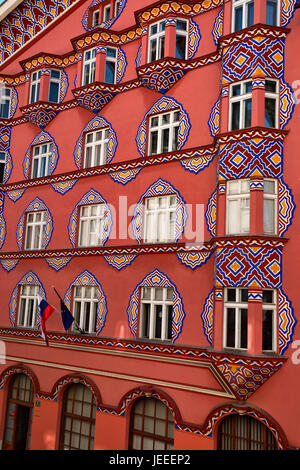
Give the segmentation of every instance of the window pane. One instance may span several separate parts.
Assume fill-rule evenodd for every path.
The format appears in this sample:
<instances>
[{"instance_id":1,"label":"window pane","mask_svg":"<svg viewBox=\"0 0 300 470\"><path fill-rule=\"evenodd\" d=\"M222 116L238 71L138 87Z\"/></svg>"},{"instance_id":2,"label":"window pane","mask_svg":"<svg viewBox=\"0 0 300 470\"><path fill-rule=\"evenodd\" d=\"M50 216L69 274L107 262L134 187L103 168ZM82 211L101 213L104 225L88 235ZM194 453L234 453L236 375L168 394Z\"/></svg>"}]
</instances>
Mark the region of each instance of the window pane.
<instances>
[{"instance_id":1,"label":"window pane","mask_svg":"<svg viewBox=\"0 0 300 470\"><path fill-rule=\"evenodd\" d=\"M247 4L247 23L246 27L249 27L253 25L254 23L254 1Z\"/></svg>"},{"instance_id":2,"label":"window pane","mask_svg":"<svg viewBox=\"0 0 300 470\"><path fill-rule=\"evenodd\" d=\"M49 101L51 102L58 103L59 89L59 83L57 82L50 82L49 95Z\"/></svg>"},{"instance_id":3,"label":"window pane","mask_svg":"<svg viewBox=\"0 0 300 470\"><path fill-rule=\"evenodd\" d=\"M175 54L175 58L180 59L186 59L186 36L182 35L176 35Z\"/></svg>"},{"instance_id":4,"label":"window pane","mask_svg":"<svg viewBox=\"0 0 300 470\"><path fill-rule=\"evenodd\" d=\"M155 324L155 329L154 336L159 339L162 338L162 305L156 305L154 306Z\"/></svg>"},{"instance_id":5,"label":"window pane","mask_svg":"<svg viewBox=\"0 0 300 470\"><path fill-rule=\"evenodd\" d=\"M165 129L163 129L162 134L162 144L161 153L165 153L169 151L169 128Z\"/></svg>"},{"instance_id":6,"label":"window pane","mask_svg":"<svg viewBox=\"0 0 300 470\"><path fill-rule=\"evenodd\" d=\"M243 27L243 7L241 6L234 9L234 32L241 30Z\"/></svg>"},{"instance_id":7,"label":"window pane","mask_svg":"<svg viewBox=\"0 0 300 470\"><path fill-rule=\"evenodd\" d=\"M154 155L157 154L158 136L158 131L154 131L150 133L150 155Z\"/></svg>"},{"instance_id":8,"label":"window pane","mask_svg":"<svg viewBox=\"0 0 300 470\"><path fill-rule=\"evenodd\" d=\"M116 63L113 61L108 61L107 59L106 63L105 76L105 82L107 83L114 84L115 82L115 71Z\"/></svg>"},{"instance_id":9,"label":"window pane","mask_svg":"<svg viewBox=\"0 0 300 470\"><path fill-rule=\"evenodd\" d=\"M252 103L252 99L246 99L244 103L244 109L245 117L244 126L245 128L250 127L251 127L251 119Z\"/></svg>"},{"instance_id":10,"label":"window pane","mask_svg":"<svg viewBox=\"0 0 300 470\"><path fill-rule=\"evenodd\" d=\"M265 127L269 127L274 128L276 127L276 99L272 98L267 98L266 96L265 101Z\"/></svg>"},{"instance_id":11,"label":"window pane","mask_svg":"<svg viewBox=\"0 0 300 470\"><path fill-rule=\"evenodd\" d=\"M228 234L232 234L239 233L239 214L238 212L239 204L237 200L228 200Z\"/></svg>"},{"instance_id":12,"label":"window pane","mask_svg":"<svg viewBox=\"0 0 300 470\"><path fill-rule=\"evenodd\" d=\"M267 0L266 19L266 24L269 25L277 26L277 0Z\"/></svg>"},{"instance_id":13,"label":"window pane","mask_svg":"<svg viewBox=\"0 0 300 470\"><path fill-rule=\"evenodd\" d=\"M236 130L240 128L240 102L234 102L236 103L232 103L232 108L231 125L231 130Z\"/></svg>"},{"instance_id":14,"label":"window pane","mask_svg":"<svg viewBox=\"0 0 300 470\"><path fill-rule=\"evenodd\" d=\"M263 232L269 234L274 234L275 232L275 199L268 199L264 198L264 202L263 221Z\"/></svg>"},{"instance_id":15,"label":"window pane","mask_svg":"<svg viewBox=\"0 0 300 470\"><path fill-rule=\"evenodd\" d=\"M142 304L142 314L141 318L142 324L141 336L147 338L149 338L149 328L150 310L150 304Z\"/></svg>"},{"instance_id":16,"label":"window pane","mask_svg":"<svg viewBox=\"0 0 300 470\"><path fill-rule=\"evenodd\" d=\"M273 296L274 292L271 290L263 290L263 303L268 303L273 304Z\"/></svg>"},{"instance_id":17,"label":"window pane","mask_svg":"<svg viewBox=\"0 0 300 470\"><path fill-rule=\"evenodd\" d=\"M227 291L227 301L235 302L236 300L236 289L234 289L228 288Z\"/></svg>"},{"instance_id":18,"label":"window pane","mask_svg":"<svg viewBox=\"0 0 300 470\"><path fill-rule=\"evenodd\" d=\"M263 334L262 340L263 344L262 345L262 349L265 351L269 351L273 350L273 310L263 310L263 330L262 334Z\"/></svg>"},{"instance_id":19,"label":"window pane","mask_svg":"<svg viewBox=\"0 0 300 470\"><path fill-rule=\"evenodd\" d=\"M247 348L247 309L241 309L241 327L240 325L241 331L241 338L240 347L243 348Z\"/></svg>"},{"instance_id":20,"label":"window pane","mask_svg":"<svg viewBox=\"0 0 300 470\"><path fill-rule=\"evenodd\" d=\"M233 308L227 308L227 322L226 329L227 327L226 340L226 346L229 347L235 347L235 327L236 329L235 320L235 309Z\"/></svg>"}]
</instances>

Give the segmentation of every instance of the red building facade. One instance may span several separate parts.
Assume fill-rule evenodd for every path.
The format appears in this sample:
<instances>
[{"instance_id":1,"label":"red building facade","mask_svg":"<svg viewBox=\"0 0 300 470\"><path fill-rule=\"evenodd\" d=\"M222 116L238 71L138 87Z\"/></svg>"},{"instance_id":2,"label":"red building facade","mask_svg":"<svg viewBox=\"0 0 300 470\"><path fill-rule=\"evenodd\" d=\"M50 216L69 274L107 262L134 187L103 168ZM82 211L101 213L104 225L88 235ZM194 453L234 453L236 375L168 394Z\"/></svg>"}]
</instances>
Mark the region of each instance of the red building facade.
<instances>
[{"instance_id":1,"label":"red building facade","mask_svg":"<svg viewBox=\"0 0 300 470\"><path fill-rule=\"evenodd\" d=\"M299 301L296 268L298 259L297 204L299 198L296 151L300 125L299 90L300 64L295 60L300 39L300 14L295 1L266 0L158 2L144 1L137 7L134 1L47 1L42 2L22 1L2 20L0 40L1 117L0 121L1 209L0 215L1 313L0 337L4 355L0 368L2 449L291 449L300 447L298 389L297 314ZM59 311L47 320L48 348L41 335L37 301L38 294L60 310L54 286L77 321L65 333Z\"/></svg>"}]
</instances>

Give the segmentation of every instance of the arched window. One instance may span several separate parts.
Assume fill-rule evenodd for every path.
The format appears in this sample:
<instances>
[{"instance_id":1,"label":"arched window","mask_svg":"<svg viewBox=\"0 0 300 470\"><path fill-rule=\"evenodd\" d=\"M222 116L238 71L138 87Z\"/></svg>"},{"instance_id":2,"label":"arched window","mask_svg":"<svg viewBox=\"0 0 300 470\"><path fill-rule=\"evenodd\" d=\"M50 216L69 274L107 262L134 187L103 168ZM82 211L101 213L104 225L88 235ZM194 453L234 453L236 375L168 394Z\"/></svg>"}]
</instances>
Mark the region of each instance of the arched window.
<instances>
[{"instance_id":1,"label":"arched window","mask_svg":"<svg viewBox=\"0 0 300 470\"><path fill-rule=\"evenodd\" d=\"M258 420L249 416L236 414L225 417L222 421L219 427L218 434L218 450L277 450L278 448L275 438L269 429L262 423Z\"/></svg>"},{"instance_id":2,"label":"arched window","mask_svg":"<svg viewBox=\"0 0 300 470\"><path fill-rule=\"evenodd\" d=\"M64 393L63 401L62 422L59 448L62 450L93 450L94 444L95 423L96 411L96 403L92 391L82 384L71 384Z\"/></svg>"},{"instance_id":3,"label":"arched window","mask_svg":"<svg viewBox=\"0 0 300 470\"><path fill-rule=\"evenodd\" d=\"M174 421L171 413L167 406L157 399L151 398L139 398L133 406L131 412L129 448L139 450L151 450L155 449L168 450L173 449L174 443Z\"/></svg>"},{"instance_id":4,"label":"arched window","mask_svg":"<svg viewBox=\"0 0 300 470\"><path fill-rule=\"evenodd\" d=\"M33 406L33 385L31 380L26 374L16 374L12 379L9 386L7 409L6 422L3 449L6 450L22 450L29 449Z\"/></svg>"}]
</instances>

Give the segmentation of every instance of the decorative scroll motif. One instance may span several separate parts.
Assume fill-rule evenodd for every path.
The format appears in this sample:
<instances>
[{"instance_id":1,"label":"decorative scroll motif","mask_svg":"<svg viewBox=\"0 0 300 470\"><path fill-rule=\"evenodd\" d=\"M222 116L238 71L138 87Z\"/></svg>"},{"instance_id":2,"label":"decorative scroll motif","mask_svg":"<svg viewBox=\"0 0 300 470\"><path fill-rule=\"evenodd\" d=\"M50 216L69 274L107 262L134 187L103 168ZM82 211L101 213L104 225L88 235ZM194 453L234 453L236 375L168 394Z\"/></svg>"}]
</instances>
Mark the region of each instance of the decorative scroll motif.
<instances>
[{"instance_id":1,"label":"decorative scroll motif","mask_svg":"<svg viewBox=\"0 0 300 470\"><path fill-rule=\"evenodd\" d=\"M162 113L170 111L174 109L179 109L180 113L179 130L178 135L178 150L182 148L187 139L190 129L191 125L187 114L179 102L172 98L165 96L155 102L154 104L150 109L145 115L143 120L138 129L138 132L136 138L137 147L140 154L144 156L146 153L147 127L147 121L148 117L154 114Z\"/></svg>"},{"instance_id":2,"label":"decorative scroll motif","mask_svg":"<svg viewBox=\"0 0 300 470\"><path fill-rule=\"evenodd\" d=\"M189 23L189 27L188 48L188 59L192 59L194 56L198 48L201 37L200 31L199 27L192 18L190 18Z\"/></svg>"},{"instance_id":3,"label":"decorative scroll motif","mask_svg":"<svg viewBox=\"0 0 300 470\"><path fill-rule=\"evenodd\" d=\"M23 190L19 190L7 191L6 193L9 199L13 201L13 202L17 202L23 195L25 193L25 189Z\"/></svg>"},{"instance_id":4,"label":"decorative scroll motif","mask_svg":"<svg viewBox=\"0 0 300 470\"><path fill-rule=\"evenodd\" d=\"M115 22L119 17L123 11L126 5L126 0L121 0L119 4L118 14L110 19L94 27L97 28L102 28L109 29ZM92 2L85 12L83 17L82 20L82 24L83 28L87 31L88 31L94 28L90 27L89 26L89 12L91 8L97 4L101 4L104 0L93 0Z\"/></svg>"},{"instance_id":5,"label":"decorative scroll motif","mask_svg":"<svg viewBox=\"0 0 300 470\"><path fill-rule=\"evenodd\" d=\"M217 203L217 192L216 189L209 199L207 207L205 214L206 221L209 232L214 238L215 234L216 228L216 223Z\"/></svg>"},{"instance_id":6,"label":"decorative scroll motif","mask_svg":"<svg viewBox=\"0 0 300 470\"><path fill-rule=\"evenodd\" d=\"M9 304L9 316L12 327L15 327L17 324L17 317L16 319L18 300L19 290L19 286L26 285L38 285L40 288L40 296L46 300L46 293L42 284L37 275L30 271L24 275L14 289L11 296ZM38 318L36 326L38 329L40 322Z\"/></svg>"},{"instance_id":7,"label":"decorative scroll motif","mask_svg":"<svg viewBox=\"0 0 300 470\"><path fill-rule=\"evenodd\" d=\"M126 67L127 67L127 63L126 56L123 50L122 50L120 46L117 51L117 61L116 80L116 84L118 84L122 79L125 73Z\"/></svg>"},{"instance_id":8,"label":"decorative scroll motif","mask_svg":"<svg viewBox=\"0 0 300 470\"><path fill-rule=\"evenodd\" d=\"M206 154L197 156L197 152L195 152L195 156L192 158L180 160L181 165L187 170L193 173L198 174L199 172L207 167L213 159L215 155L212 151Z\"/></svg>"},{"instance_id":9,"label":"decorative scroll motif","mask_svg":"<svg viewBox=\"0 0 300 470\"><path fill-rule=\"evenodd\" d=\"M273 374L279 370L282 365L282 360L274 361L263 360L243 359L232 357L218 356L214 357L215 363L224 378L225 378L240 400L248 400L250 396L270 378Z\"/></svg>"},{"instance_id":10,"label":"decorative scroll motif","mask_svg":"<svg viewBox=\"0 0 300 470\"><path fill-rule=\"evenodd\" d=\"M178 191L169 183L166 180L159 179L154 183L150 187L141 197L136 206L134 210L133 217L131 223L133 235L140 244L142 241L143 233L143 221L144 203L144 199L148 197L169 195L173 194L177 196L177 207L176 211L175 232L175 240L177 241L182 235L186 223L187 217L187 212L185 207L185 203Z\"/></svg>"},{"instance_id":11,"label":"decorative scroll motif","mask_svg":"<svg viewBox=\"0 0 300 470\"><path fill-rule=\"evenodd\" d=\"M139 307L140 287L168 287L173 288L173 300L172 323L172 342L175 342L181 332L183 325L183 321L185 317L182 300L178 292L176 287L165 274L156 269L152 273L148 274L136 287L130 298L129 304L127 310L129 326L133 336L138 338L138 331L137 331L139 311Z\"/></svg>"},{"instance_id":12,"label":"decorative scroll motif","mask_svg":"<svg viewBox=\"0 0 300 470\"><path fill-rule=\"evenodd\" d=\"M84 152L84 133L100 130L98 129L108 128L109 132L109 136L107 146L107 158L106 163L110 163L115 154L116 149L118 144L116 134L109 122L105 118L98 116L96 116L88 123L82 131L76 143L75 148L73 153L74 157L75 163L78 169L82 168L83 164Z\"/></svg>"},{"instance_id":13,"label":"decorative scroll motif","mask_svg":"<svg viewBox=\"0 0 300 470\"><path fill-rule=\"evenodd\" d=\"M76 179L72 180L63 182L55 183L51 185L54 190L59 193L63 195L67 192L72 189L78 180Z\"/></svg>"},{"instance_id":14,"label":"decorative scroll motif","mask_svg":"<svg viewBox=\"0 0 300 470\"><path fill-rule=\"evenodd\" d=\"M216 262L216 281L217 285L230 286L236 286L272 288L277 288L281 287L282 281L281 277L282 271L282 249L274 249L252 246L254 247L230 248L217 249Z\"/></svg>"},{"instance_id":15,"label":"decorative scroll motif","mask_svg":"<svg viewBox=\"0 0 300 470\"><path fill-rule=\"evenodd\" d=\"M94 286L98 287L98 296L99 294L97 312L96 331L96 335L99 335L105 324L107 312L107 308L106 299L101 285L97 279L89 272L86 270L76 277L76 278L70 285L65 295L64 300L65 305L70 309L71 308L72 288L75 286Z\"/></svg>"},{"instance_id":16,"label":"decorative scroll motif","mask_svg":"<svg viewBox=\"0 0 300 470\"><path fill-rule=\"evenodd\" d=\"M213 342L213 323L214 301L214 292L212 289L211 291L205 300L205 301L201 317L203 325L204 332L207 339L210 345L212 346Z\"/></svg>"},{"instance_id":17,"label":"decorative scroll motif","mask_svg":"<svg viewBox=\"0 0 300 470\"><path fill-rule=\"evenodd\" d=\"M61 70L61 76L59 92L59 103L61 103L64 99L67 93L68 87L69 85L67 73L63 70Z\"/></svg>"},{"instance_id":18,"label":"decorative scroll motif","mask_svg":"<svg viewBox=\"0 0 300 470\"><path fill-rule=\"evenodd\" d=\"M18 104L18 95L16 90L13 86L11 89L10 110L9 111L9 119L12 119L16 112Z\"/></svg>"},{"instance_id":19,"label":"decorative scroll motif","mask_svg":"<svg viewBox=\"0 0 300 470\"><path fill-rule=\"evenodd\" d=\"M36 197L27 207L23 213L18 223L16 232L17 242L20 251L22 248L24 238L25 224L26 215L28 212L41 211L46 211L46 223L44 236L43 243L44 250L50 242L53 230L53 220L50 212L48 208L42 200Z\"/></svg>"},{"instance_id":20,"label":"decorative scroll motif","mask_svg":"<svg viewBox=\"0 0 300 470\"><path fill-rule=\"evenodd\" d=\"M278 325L279 335L278 339L279 349L279 354L283 355L289 344L292 340L296 323L297 323L294 313L294 309L291 303L282 289L278 289Z\"/></svg>"},{"instance_id":21,"label":"decorative scroll motif","mask_svg":"<svg viewBox=\"0 0 300 470\"><path fill-rule=\"evenodd\" d=\"M254 38L244 39L242 43L238 43L224 49L223 58L223 84L241 80L256 75L274 76L278 78L283 78L284 68L284 41L262 36L257 36Z\"/></svg>"},{"instance_id":22,"label":"decorative scroll motif","mask_svg":"<svg viewBox=\"0 0 300 470\"><path fill-rule=\"evenodd\" d=\"M219 174L223 179L227 179L249 177L254 174L269 177L279 178L282 174L283 166L283 142L278 140L265 139L261 138L256 138L252 139L241 139L238 141L220 145L219 152Z\"/></svg>"},{"instance_id":23,"label":"decorative scroll motif","mask_svg":"<svg viewBox=\"0 0 300 470\"><path fill-rule=\"evenodd\" d=\"M8 272L15 268L19 261L20 260L0 260L0 262L3 268L4 269Z\"/></svg>"},{"instance_id":24,"label":"decorative scroll motif","mask_svg":"<svg viewBox=\"0 0 300 470\"><path fill-rule=\"evenodd\" d=\"M5 220L3 215L4 207L5 193L1 191L0 192L0 247L1 249L3 245L5 240L6 234L6 225Z\"/></svg>"},{"instance_id":25,"label":"decorative scroll motif","mask_svg":"<svg viewBox=\"0 0 300 470\"><path fill-rule=\"evenodd\" d=\"M295 5L297 0L282 0L281 22L282 27L283 26L287 26L291 20L294 14L295 10Z\"/></svg>"},{"instance_id":26,"label":"decorative scroll motif","mask_svg":"<svg viewBox=\"0 0 300 470\"><path fill-rule=\"evenodd\" d=\"M220 96L214 105L210 114L208 124L210 131L212 137L213 137L219 132L220 124Z\"/></svg>"},{"instance_id":27,"label":"decorative scroll motif","mask_svg":"<svg viewBox=\"0 0 300 470\"><path fill-rule=\"evenodd\" d=\"M65 387L70 384L75 383L79 383L83 385L89 389L92 393L95 399L98 412L101 401L101 398L99 390L83 377L75 375L72 376L65 376L59 379L55 384L53 388L50 396L43 396L39 393L36 398L42 398L50 400L57 401L60 394Z\"/></svg>"},{"instance_id":28,"label":"decorative scroll motif","mask_svg":"<svg viewBox=\"0 0 300 470\"><path fill-rule=\"evenodd\" d=\"M29 172L31 164L32 156L32 147L36 145L40 145L48 143L52 143L52 152L49 158L49 175L52 175L56 167L59 156L58 148L53 138L49 133L45 131L41 131L34 139L29 146L24 158L23 165L23 173L26 180L30 178Z\"/></svg>"},{"instance_id":29,"label":"decorative scroll motif","mask_svg":"<svg viewBox=\"0 0 300 470\"><path fill-rule=\"evenodd\" d=\"M114 181L122 184L125 185L130 181L135 178L141 170L141 168L139 169L130 169L121 171L114 173L109 173L109 174Z\"/></svg>"},{"instance_id":30,"label":"decorative scroll motif","mask_svg":"<svg viewBox=\"0 0 300 470\"><path fill-rule=\"evenodd\" d=\"M171 406L169 402L160 394L158 392L154 391L135 390L126 396L126 397L121 404L120 409L118 413L121 416L125 416L126 411L128 407L132 401L142 397L146 397L148 398L150 396L159 400L164 403L164 405L168 408L172 415L175 423L176 419L174 410Z\"/></svg>"},{"instance_id":31,"label":"decorative scroll motif","mask_svg":"<svg viewBox=\"0 0 300 470\"><path fill-rule=\"evenodd\" d=\"M279 215L278 220L279 228L278 232L279 236L283 236L283 235L291 224L294 213L295 207L294 199L291 190L283 180L282 177L279 181L279 193L278 197L279 203Z\"/></svg>"},{"instance_id":32,"label":"decorative scroll motif","mask_svg":"<svg viewBox=\"0 0 300 470\"><path fill-rule=\"evenodd\" d=\"M133 261L137 256L138 255L106 255L108 256L104 256L104 258L107 262L110 265L119 271L125 267L131 264Z\"/></svg>"},{"instance_id":33,"label":"decorative scroll motif","mask_svg":"<svg viewBox=\"0 0 300 470\"><path fill-rule=\"evenodd\" d=\"M281 80L280 85L280 127L283 129L287 124L291 118L296 104L296 100L292 89L288 84Z\"/></svg>"},{"instance_id":34,"label":"decorative scroll motif","mask_svg":"<svg viewBox=\"0 0 300 470\"><path fill-rule=\"evenodd\" d=\"M73 258L71 257L57 257L53 258L45 258L46 261L48 265L56 271L58 271L67 266L71 260Z\"/></svg>"},{"instance_id":35,"label":"decorative scroll motif","mask_svg":"<svg viewBox=\"0 0 300 470\"><path fill-rule=\"evenodd\" d=\"M6 161L4 170L3 179L3 183L7 183L10 177L13 166L12 162L12 158L10 153L11 131L11 127L7 126L3 126L5 127L0 127L0 151L6 152L5 153L6 157Z\"/></svg>"},{"instance_id":36,"label":"decorative scroll motif","mask_svg":"<svg viewBox=\"0 0 300 470\"><path fill-rule=\"evenodd\" d=\"M204 251L200 252L195 252L177 253L177 256L181 263L190 268L193 270L205 264L210 257L212 253L212 252L207 251Z\"/></svg>"},{"instance_id":37,"label":"decorative scroll motif","mask_svg":"<svg viewBox=\"0 0 300 470\"><path fill-rule=\"evenodd\" d=\"M80 206L92 204L104 204L105 211L104 216L102 245L104 245L109 237L112 226L112 215L111 210L108 205L105 199L98 192L92 189L84 195L76 205L71 214L68 226L69 239L73 247L75 247L77 230L78 218L78 209Z\"/></svg>"},{"instance_id":38,"label":"decorative scroll motif","mask_svg":"<svg viewBox=\"0 0 300 470\"><path fill-rule=\"evenodd\" d=\"M218 44L218 40L223 34L223 19L224 15L223 12L223 8L222 8L216 17L213 28L212 33L215 45L217 46Z\"/></svg>"}]
</instances>

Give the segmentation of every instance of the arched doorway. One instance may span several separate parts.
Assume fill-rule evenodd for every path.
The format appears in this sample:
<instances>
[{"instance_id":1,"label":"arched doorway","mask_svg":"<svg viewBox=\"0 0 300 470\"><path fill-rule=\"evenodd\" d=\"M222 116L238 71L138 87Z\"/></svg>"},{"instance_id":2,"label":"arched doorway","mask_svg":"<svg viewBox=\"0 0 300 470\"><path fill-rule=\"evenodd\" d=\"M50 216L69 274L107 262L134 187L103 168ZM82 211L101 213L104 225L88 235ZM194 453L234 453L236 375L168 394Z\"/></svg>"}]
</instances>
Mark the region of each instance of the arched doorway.
<instances>
[{"instance_id":1,"label":"arched doorway","mask_svg":"<svg viewBox=\"0 0 300 470\"><path fill-rule=\"evenodd\" d=\"M95 425L96 411L96 402L93 392L85 386L79 383L74 383L69 385L64 392L63 398L62 417L60 437L59 449L64 450L93 450L94 446Z\"/></svg>"},{"instance_id":2,"label":"arched doorway","mask_svg":"<svg viewBox=\"0 0 300 470\"><path fill-rule=\"evenodd\" d=\"M170 411L166 405L157 399L148 397L150 398L138 398L131 408L130 425L129 449L142 450L155 450L153 449L170 450L174 448L174 420Z\"/></svg>"},{"instance_id":3,"label":"arched doorway","mask_svg":"<svg viewBox=\"0 0 300 470\"><path fill-rule=\"evenodd\" d=\"M22 450L29 449L30 443L31 425L34 400L33 402L34 394L32 380L26 374L17 374L11 378L9 386L7 408L3 448L5 450Z\"/></svg>"},{"instance_id":4,"label":"arched doorway","mask_svg":"<svg viewBox=\"0 0 300 470\"><path fill-rule=\"evenodd\" d=\"M225 417L220 424L218 430L218 450L277 450L278 448L276 440L271 431L260 421L247 415L232 414Z\"/></svg>"}]
</instances>

